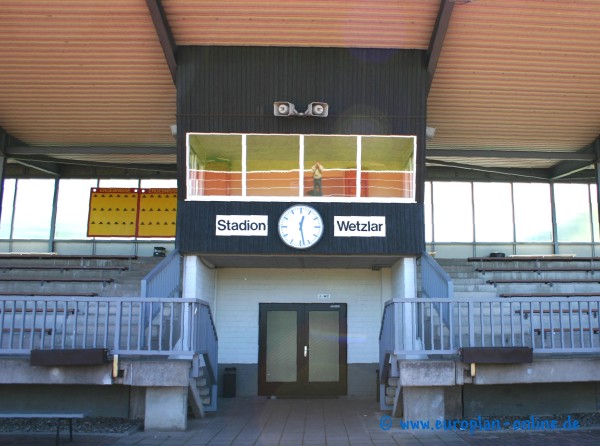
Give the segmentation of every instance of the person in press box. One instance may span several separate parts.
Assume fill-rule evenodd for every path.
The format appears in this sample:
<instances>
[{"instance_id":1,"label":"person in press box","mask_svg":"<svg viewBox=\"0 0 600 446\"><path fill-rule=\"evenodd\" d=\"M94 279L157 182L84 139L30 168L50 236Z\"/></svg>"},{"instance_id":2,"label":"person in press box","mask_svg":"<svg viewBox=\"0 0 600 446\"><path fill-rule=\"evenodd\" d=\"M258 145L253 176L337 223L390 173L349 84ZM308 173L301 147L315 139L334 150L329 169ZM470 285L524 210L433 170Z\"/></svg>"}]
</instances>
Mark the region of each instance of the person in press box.
<instances>
[{"instance_id":1,"label":"person in press box","mask_svg":"<svg viewBox=\"0 0 600 446\"><path fill-rule=\"evenodd\" d=\"M324 167L317 161L311 168L311 172L313 176L313 188L312 195L317 196L323 196L322 189L322 179Z\"/></svg>"}]
</instances>

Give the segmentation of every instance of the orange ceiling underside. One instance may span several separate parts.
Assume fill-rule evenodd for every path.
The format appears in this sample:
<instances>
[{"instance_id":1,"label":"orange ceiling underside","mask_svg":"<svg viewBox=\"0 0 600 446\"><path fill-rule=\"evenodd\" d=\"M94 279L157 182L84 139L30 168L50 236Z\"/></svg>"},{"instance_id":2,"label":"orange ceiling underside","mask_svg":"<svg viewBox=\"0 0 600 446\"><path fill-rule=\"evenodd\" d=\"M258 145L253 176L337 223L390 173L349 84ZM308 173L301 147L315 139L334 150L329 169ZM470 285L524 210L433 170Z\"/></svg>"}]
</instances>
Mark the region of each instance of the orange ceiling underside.
<instances>
[{"instance_id":1,"label":"orange ceiling underside","mask_svg":"<svg viewBox=\"0 0 600 446\"><path fill-rule=\"evenodd\" d=\"M428 101L428 125L437 129L427 148L452 149L552 150L575 151L593 142L600 133L600 0L479 0L455 5ZM31 146L175 146L168 126L175 122L176 91L145 0L0 0L0 127ZM441 0L265 0L261 1L227 0L162 0L177 45L245 45L400 48L428 49ZM511 160L510 166L529 167L528 160ZM169 162L169 156L155 162Z\"/></svg>"}]
</instances>

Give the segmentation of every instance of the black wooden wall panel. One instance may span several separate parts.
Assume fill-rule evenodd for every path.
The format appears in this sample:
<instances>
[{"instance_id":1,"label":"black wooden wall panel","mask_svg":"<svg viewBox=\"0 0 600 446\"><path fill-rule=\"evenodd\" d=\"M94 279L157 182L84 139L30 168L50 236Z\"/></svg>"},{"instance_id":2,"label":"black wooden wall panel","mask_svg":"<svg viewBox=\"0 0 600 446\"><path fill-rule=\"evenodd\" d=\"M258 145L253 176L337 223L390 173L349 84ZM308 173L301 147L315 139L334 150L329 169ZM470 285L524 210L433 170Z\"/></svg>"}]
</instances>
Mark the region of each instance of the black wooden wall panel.
<instances>
[{"instance_id":1,"label":"black wooden wall panel","mask_svg":"<svg viewBox=\"0 0 600 446\"><path fill-rule=\"evenodd\" d=\"M180 200L185 196L185 133L190 132L236 133L417 135L417 205L317 203L322 215L388 215L388 237L382 240L364 239L323 239L315 249L321 254L374 254L378 253L405 254L419 253L424 249L422 204L424 177L427 73L425 52L416 50L324 48L250 47L178 47L177 105L178 147L178 169ZM214 237L214 216L216 211L221 214L256 214L258 209L267 215L278 216L290 203L233 203L185 202L179 203L177 244L183 252L230 252L241 241L232 242L236 237ZM302 112L310 102L320 101L329 103L329 116L325 118L286 118L273 116L273 101L290 101ZM257 253L280 253L286 251L274 232L265 240L245 240L241 249ZM221 209L239 209L234 212Z\"/></svg>"},{"instance_id":2,"label":"black wooden wall panel","mask_svg":"<svg viewBox=\"0 0 600 446\"><path fill-rule=\"evenodd\" d=\"M380 203L358 203L354 204L340 203L310 203L321 215L324 221L325 231L321 240L314 246L303 251L288 247L280 240L277 230L277 224L281 213L293 203L255 202L186 202L186 217L191 223L179 228L178 237L185 247L184 252L204 253L251 254L265 254L358 255L416 255L422 253L424 245L423 231L415 228L423 228L423 207L419 204L392 205ZM215 236L216 215L269 215L269 235L265 237L229 236ZM333 237L334 216L361 216L386 216L387 237Z\"/></svg>"}]
</instances>

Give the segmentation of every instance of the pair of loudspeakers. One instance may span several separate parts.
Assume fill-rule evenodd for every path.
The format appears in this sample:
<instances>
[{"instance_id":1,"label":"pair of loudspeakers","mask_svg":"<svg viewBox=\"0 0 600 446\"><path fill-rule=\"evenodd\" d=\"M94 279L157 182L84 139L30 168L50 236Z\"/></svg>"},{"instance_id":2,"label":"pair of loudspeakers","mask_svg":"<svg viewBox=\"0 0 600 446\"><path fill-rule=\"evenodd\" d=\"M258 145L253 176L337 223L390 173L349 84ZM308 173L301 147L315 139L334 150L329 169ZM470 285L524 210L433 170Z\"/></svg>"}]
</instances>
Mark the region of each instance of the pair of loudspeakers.
<instances>
[{"instance_id":1,"label":"pair of loudspeakers","mask_svg":"<svg viewBox=\"0 0 600 446\"><path fill-rule=\"evenodd\" d=\"M291 117L294 116L302 116L325 117L328 115L328 104L323 102L311 102L308 106L307 110L302 113L297 111L293 103L283 101L279 101L274 103L274 115L277 116Z\"/></svg>"}]
</instances>

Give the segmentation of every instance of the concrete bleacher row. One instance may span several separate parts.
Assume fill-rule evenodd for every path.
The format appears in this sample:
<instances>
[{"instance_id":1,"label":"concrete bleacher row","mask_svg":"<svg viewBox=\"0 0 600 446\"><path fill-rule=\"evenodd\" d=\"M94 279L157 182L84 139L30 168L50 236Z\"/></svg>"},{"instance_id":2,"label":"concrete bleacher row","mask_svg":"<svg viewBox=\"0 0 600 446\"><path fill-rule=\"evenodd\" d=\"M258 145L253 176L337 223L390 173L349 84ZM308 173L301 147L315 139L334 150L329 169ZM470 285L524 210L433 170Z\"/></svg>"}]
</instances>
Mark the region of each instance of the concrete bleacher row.
<instances>
[{"instance_id":1,"label":"concrete bleacher row","mask_svg":"<svg viewBox=\"0 0 600 446\"><path fill-rule=\"evenodd\" d=\"M49 346L53 348L68 344L73 336L86 328L75 316L85 311L64 302L57 302L31 305L35 298L88 297L140 297L140 280L162 259L150 257L140 258L133 256L89 256L42 254L0 254L0 296L13 296L17 299L2 302L0 306L0 331L1 347L14 346L17 342L34 347ZM88 318L104 310L98 305L96 309L86 308L85 313Z\"/></svg>"},{"instance_id":2,"label":"concrete bleacher row","mask_svg":"<svg viewBox=\"0 0 600 446\"><path fill-rule=\"evenodd\" d=\"M495 258L491 257L462 259L437 259L438 262L453 279L455 297L530 297L534 298L555 297L600 297L600 258L516 256L516 257Z\"/></svg>"},{"instance_id":3,"label":"concrete bleacher row","mask_svg":"<svg viewBox=\"0 0 600 446\"><path fill-rule=\"evenodd\" d=\"M512 339L504 339L504 344L499 340L495 345L523 345L546 349L587 347L600 344L598 317L600 296L600 259L569 257L538 257L520 256L501 258L438 259L438 263L447 271L453 281L455 298L470 299L503 298L507 305L492 305L482 314L488 324L477 334L483 336L490 335L491 326L506 326L506 333L513 333ZM594 334L595 340L589 337Z\"/></svg>"},{"instance_id":4,"label":"concrete bleacher row","mask_svg":"<svg viewBox=\"0 0 600 446\"><path fill-rule=\"evenodd\" d=\"M132 296L139 296L141 280L156 264L161 258L129 256L101 256L38 254L0 254L0 295L11 296L75 296L80 297L109 296L113 297Z\"/></svg>"}]
</instances>

